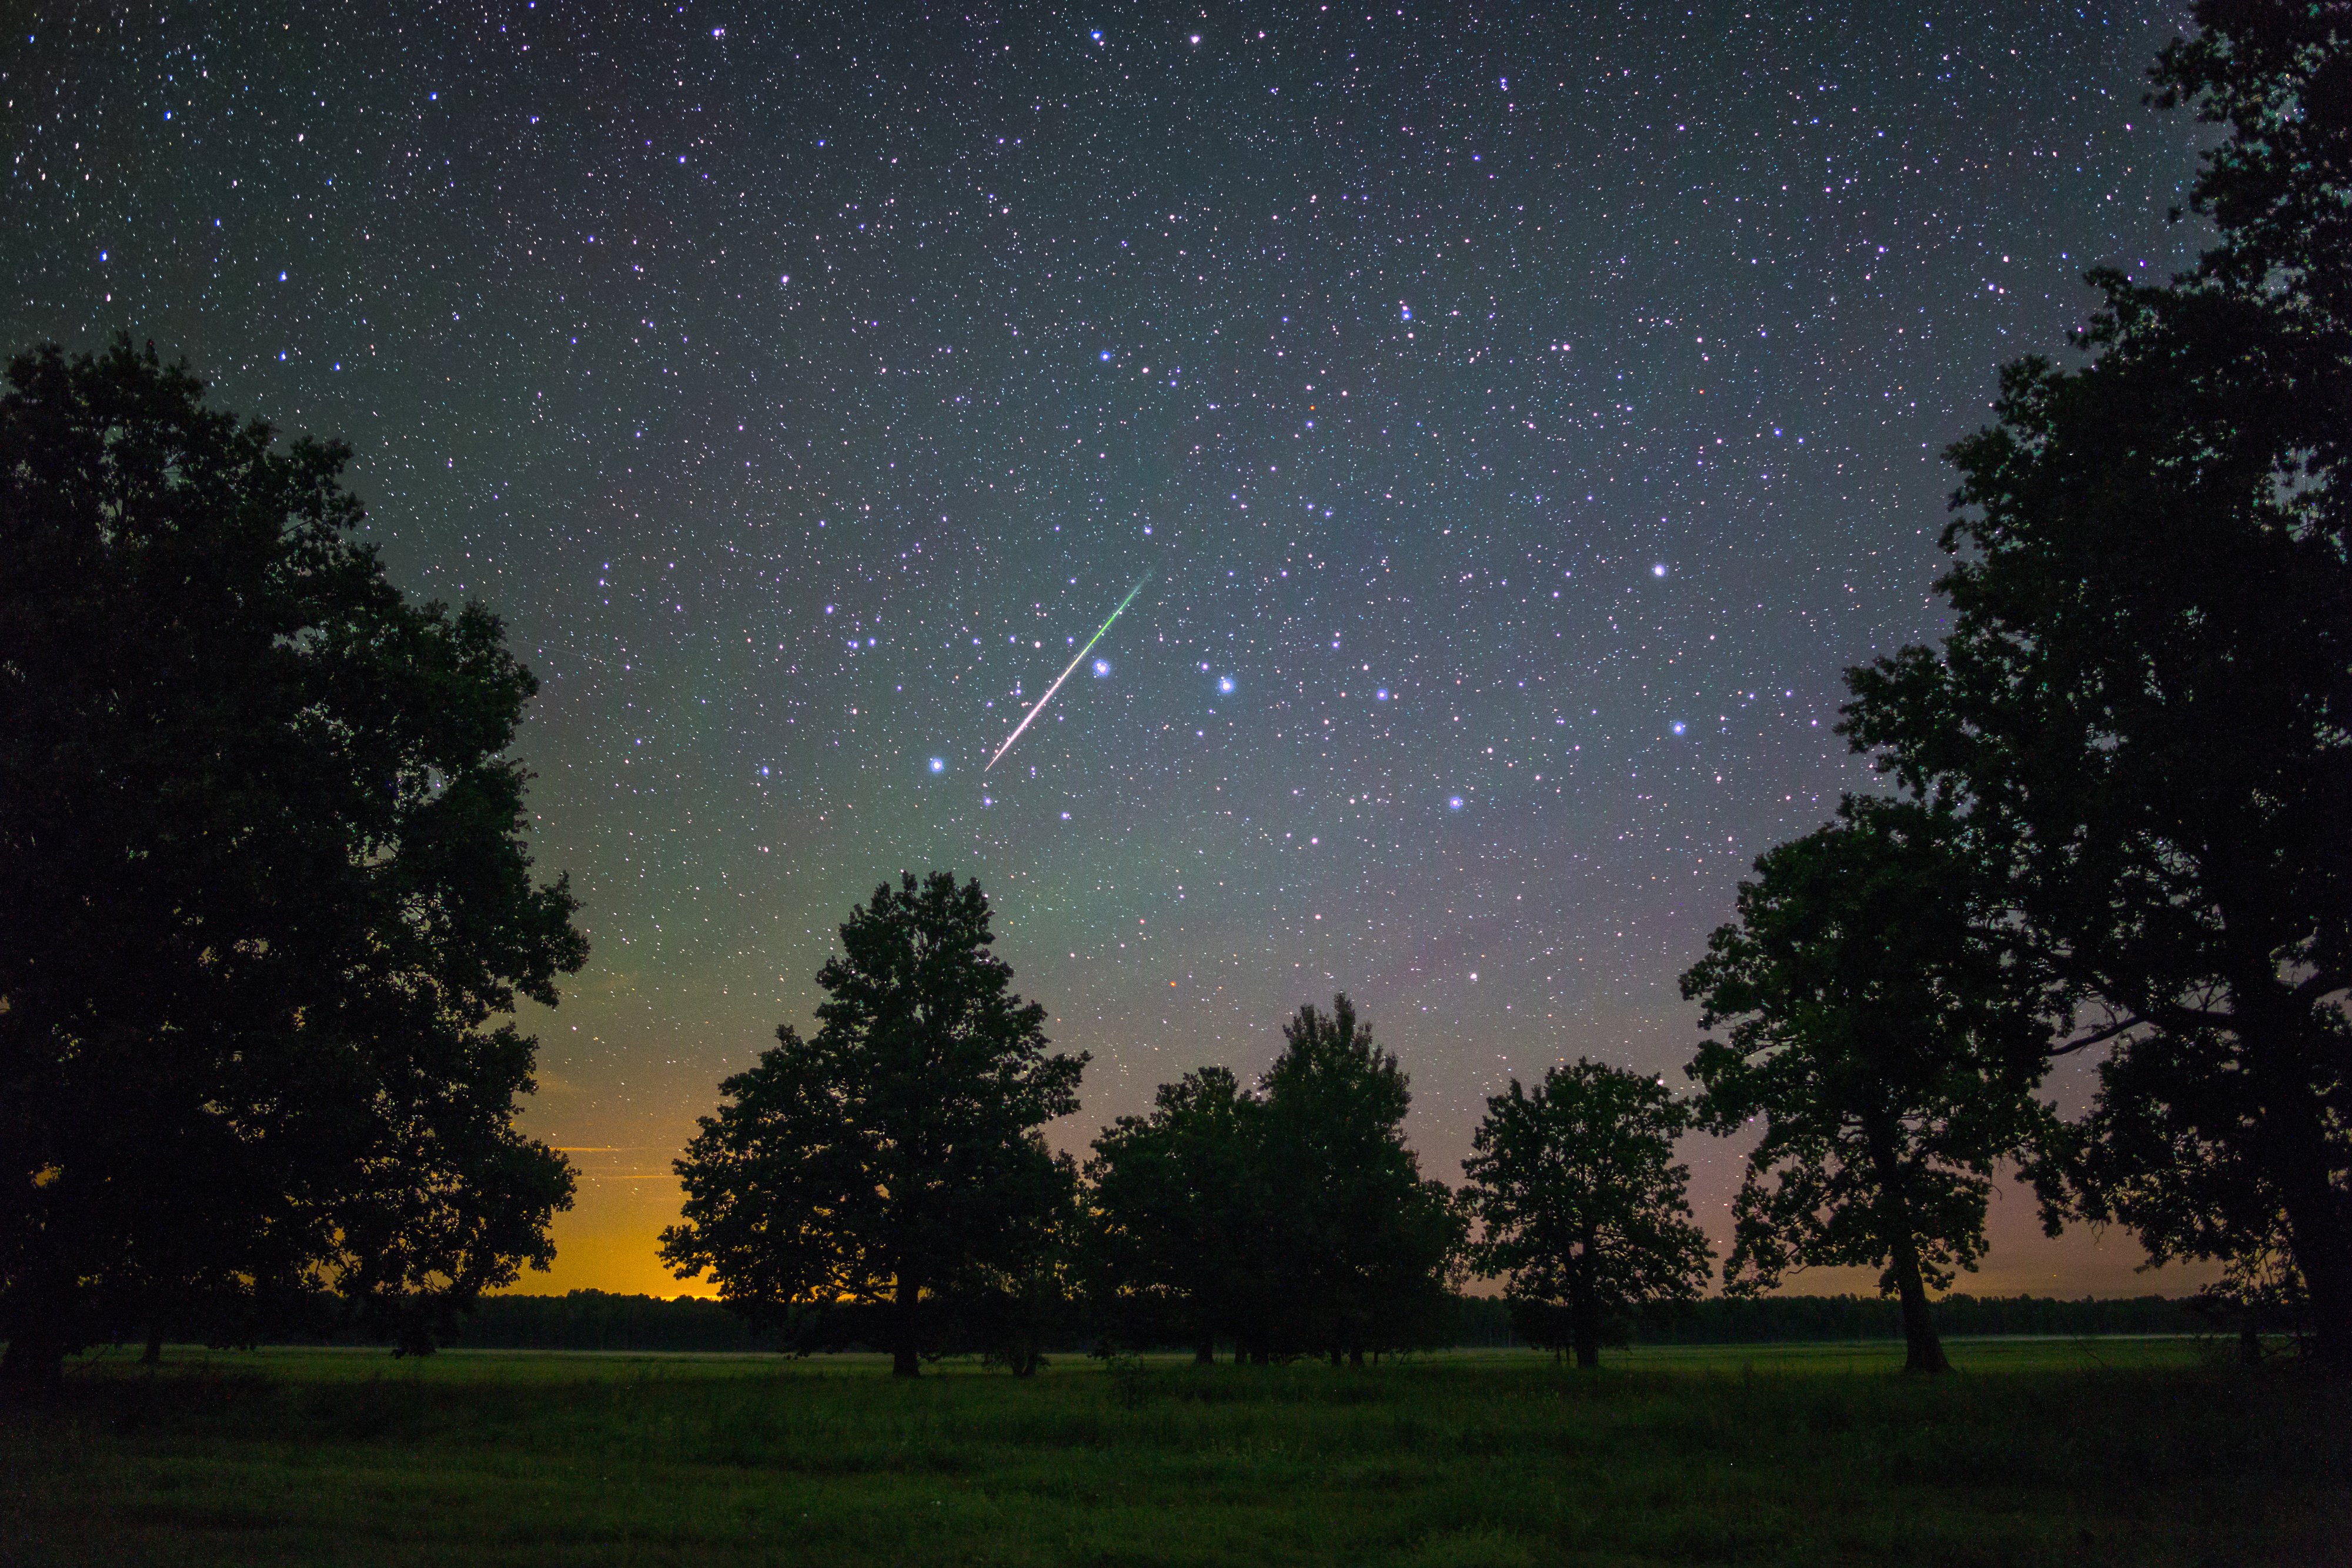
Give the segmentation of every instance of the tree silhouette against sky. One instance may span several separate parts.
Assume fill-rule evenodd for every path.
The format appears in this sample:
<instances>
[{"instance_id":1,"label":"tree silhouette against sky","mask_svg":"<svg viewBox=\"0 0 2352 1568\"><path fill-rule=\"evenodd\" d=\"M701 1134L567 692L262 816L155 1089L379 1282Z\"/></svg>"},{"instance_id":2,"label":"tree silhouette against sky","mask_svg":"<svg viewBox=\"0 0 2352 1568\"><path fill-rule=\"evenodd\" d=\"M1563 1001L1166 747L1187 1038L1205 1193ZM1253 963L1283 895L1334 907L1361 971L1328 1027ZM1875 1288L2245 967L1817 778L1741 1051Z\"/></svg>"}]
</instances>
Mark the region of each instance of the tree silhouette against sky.
<instances>
[{"instance_id":1,"label":"tree silhouette against sky","mask_svg":"<svg viewBox=\"0 0 2352 1568\"><path fill-rule=\"evenodd\" d=\"M550 1218L571 1202L572 1173L559 1154L516 1131L517 1096L531 1091L535 1041L497 1020L521 994L547 1005L586 954L565 883L535 883L524 841L526 770L507 753L534 683L488 610L408 602L354 534L363 512L339 479L349 452L334 443L275 444L270 428L206 406L201 382L122 340L95 358L45 349L15 359L0 402L0 1321L8 1381L22 1388L53 1385L65 1354L95 1340L210 1325L235 1338L274 1300L330 1288L409 1348L425 1349L473 1296L551 1260Z\"/></svg>"},{"instance_id":2,"label":"tree silhouette against sky","mask_svg":"<svg viewBox=\"0 0 2352 1568\"><path fill-rule=\"evenodd\" d=\"M1086 1057L1048 1053L1044 1009L1011 991L1012 968L992 953L989 904L979 885L943 872L880 885L840 928L840 949L819 971L818 1031L805 1039L787 1024L754 1067L720 1083L725 1100L675 1165L687 1193L682 1223L663 1232L660 1256L683 1279L713 1274L723 1300L755 1316L855 1301L888 1304L894 1373L913 1377L927 1347L925 1299L970 1284L977 1275L1021 1270L1067 1198L1070 1173L1049 1154L1039 1130L1074 1110Z\"/></svg>"}]
</instances>

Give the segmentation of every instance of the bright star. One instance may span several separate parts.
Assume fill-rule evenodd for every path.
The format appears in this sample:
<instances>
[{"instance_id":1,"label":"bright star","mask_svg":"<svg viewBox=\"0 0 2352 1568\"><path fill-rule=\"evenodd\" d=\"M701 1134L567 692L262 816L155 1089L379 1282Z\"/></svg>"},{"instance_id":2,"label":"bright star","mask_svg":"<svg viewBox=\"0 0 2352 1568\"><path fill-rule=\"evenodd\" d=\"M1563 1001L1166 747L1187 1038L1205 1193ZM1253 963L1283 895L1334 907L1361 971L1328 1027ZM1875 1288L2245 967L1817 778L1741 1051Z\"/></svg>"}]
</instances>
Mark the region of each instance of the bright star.
<instances>
[{"instance_id":1,"label":"bright star","mask_svg":"<svg viewBox=\"0 0 2352 1568\"><path fill-rule=\"evenodd\" d=\"M942 758L935 757L929 759L929 771L936 775L944 772L945 764Z\"/></svg>"},{"instance_id":2,"label":"bright star","mask_svg":"<svg viewBox=\"0 0 2352 1568\"><path fill-rule=\"evenodd\" d=\"M1111 667L1107 660L1097 659L1093 662L1092 669L1097 677L1106 677L1111 673Z\"/></svg>"},{"instance_id":3,"label":"bright star","mask_svg":"<svg viewBox=\"0 0 2352 1568\"><path fill-rule=\"evenodd\" d=\"M1654 577L1662 578L1667 575L1667 566L1663 563L1654 564L1652 570Z\"/></svg>"},{"instance_id":4,"label":"bright star","mask_svg":"<svg viewBox=\"0 0 2352 1568\"><path fill-rule=\"evenodd\" d=\"M1463 809L1464 803L1463 798L1457 795L1450 798L1449 802L1449 809L1456 810Z\"/></svg>"},{"instance_id":5,"label":"bright star","mask_svg":"<svg viewBox=\"0 0 2352 1568\"><path fill-rule=\"evenodd\" d=\"M1218 688L1221 694L1229 694L1234 690L1234 682L1231 676L1221 677L1218 683Z\"/></svg>"}]
</instances>

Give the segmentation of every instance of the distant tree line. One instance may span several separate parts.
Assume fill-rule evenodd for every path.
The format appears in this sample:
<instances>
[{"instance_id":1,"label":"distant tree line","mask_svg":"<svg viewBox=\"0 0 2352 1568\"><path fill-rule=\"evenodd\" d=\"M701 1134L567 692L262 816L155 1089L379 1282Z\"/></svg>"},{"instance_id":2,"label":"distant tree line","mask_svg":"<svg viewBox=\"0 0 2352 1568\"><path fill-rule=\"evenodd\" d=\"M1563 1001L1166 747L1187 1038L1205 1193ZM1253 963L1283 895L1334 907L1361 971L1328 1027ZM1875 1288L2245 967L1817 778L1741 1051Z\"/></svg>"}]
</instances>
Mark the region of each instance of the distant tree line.
<instances>
[{"instance_id":1,"label":"distant tree line","mask_svg":"<svg viewBox=\"0 0 2352 1568\"><path fill-rule=\"evenodd\" d=\"M561 1295L510 1294L482 1298L463 1322L457 1343L467 1348L595 1352L772 1353L789 1347L777 1333L709 1299L609 1293L587 1289ZM1847 1295L1705 1299L1655 1318L1635 1318L1627 1325L1625 1343L1638 1345L1897 1340L1903 1333L1899 1305L1886 1299ZM2011 1335L2193 1334L2212 1333L2217 1325L2190 1301L2157 1296L2113 1300L1950 1295L1937 1300L1930 1307L1941 1333L1949 1337ZM1528 1343L1514 1328L1511 1303L1499 1297L1461 1297L1451 1301L1431 1348L1523 1346ZM1042 1349L1052 1354L1083 1354L1097 1347L1091 1323L1074 1314L1067 1333L1047 1335ZM841 1348L879 1350L886 1345L878 1322L872 1341L850 1340ZM1180 1337L1138 1349L1193 1351L1198 1347ZM338 1336L324 1331L310 1336L285 1335L331 1341Z\"/></svg>"},{"instance_id":2,"label":"distant tree line","mask_svg":"<svg viewBox=\"0 0 2352 1568\"><path fill-rule=\"evenodd\" d=\"M1678 1305L1673 1311L1635 1315L1625 1322L1622 1343L1633 1345L1710 1344L1903 1340L1906 1334L1900 1302L1887 1298L1850 1295L1714 1296ZM2120 1334L2209 1335L2228 1329L2196 1299L2151 1295L2122 1299L1973 1296L1956 1292L1935 1299L1928 1309L1940 1335L1947 1337L2002 1336L2083 1337ZM1511 1300L1494 1297L1465 1299L1454 1338L1462 1345L1522 1345L1540 1343L1521 1335Z\"/></svg>"},{"instance_id":3,"label":"distant tree line","mask_svg":"<svg viewBox=\"0 0 2352 1568\"><path fill-rule=\"evenodd\" d=\"M482 1297L461 1325L457 1342L469 1348L587 1351L645 1351L721 1353L777 1350L774 1337L715 1301L686 1297L669 1298L583 1290L558 1295L505 1295Z\"/></svg>"}]
</instances>

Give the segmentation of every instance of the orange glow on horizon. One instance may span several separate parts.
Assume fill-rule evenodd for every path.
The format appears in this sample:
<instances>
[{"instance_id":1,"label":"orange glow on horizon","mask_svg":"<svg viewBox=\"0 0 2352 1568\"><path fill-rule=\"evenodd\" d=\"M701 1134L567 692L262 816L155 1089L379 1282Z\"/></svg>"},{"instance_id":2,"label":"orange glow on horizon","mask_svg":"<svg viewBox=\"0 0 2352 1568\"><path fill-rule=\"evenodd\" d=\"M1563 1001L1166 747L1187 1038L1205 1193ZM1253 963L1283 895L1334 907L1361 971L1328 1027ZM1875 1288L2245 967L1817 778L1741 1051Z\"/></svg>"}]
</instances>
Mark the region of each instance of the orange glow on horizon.
<instances>
[{"instance_id":1,"label":"orange glow on horizon","mask_svg":"<svg viewBox=\"0 0 2352 1568\"><path fill-rule=\"evenodd\" d=\"M669 1173L596 1175L583 1169L574 1209L556 1218L556 1260L547 1273L529 1271L503 1294L559 1295L576 1290L669 1297L717 1298L717 1287L708 1279L679 1281L656 1258L659 1232L677 1220L682 1193ZM1956 1280L1954 1292L1979 1296L2095 1297L2185 1296L2211 1281L2219 1271L2210 1265L2174 1265L2159 1270L2142 1269L2146 1258L2135 1238L2116 1228L2096 1235L2084 1226L2071 1227L2056 1239L2043 1236L2029 1202L2002 1202L1994 1206L1990 1227L1991 1247L1979 1271ZM1780 1293L1794 1295L1877 1294L1874 1271L1858 1269L1815 1270L1791 1275ZM1717 1235L1718 1260L1728 1239Z\"/></svg>"}]
</instances>

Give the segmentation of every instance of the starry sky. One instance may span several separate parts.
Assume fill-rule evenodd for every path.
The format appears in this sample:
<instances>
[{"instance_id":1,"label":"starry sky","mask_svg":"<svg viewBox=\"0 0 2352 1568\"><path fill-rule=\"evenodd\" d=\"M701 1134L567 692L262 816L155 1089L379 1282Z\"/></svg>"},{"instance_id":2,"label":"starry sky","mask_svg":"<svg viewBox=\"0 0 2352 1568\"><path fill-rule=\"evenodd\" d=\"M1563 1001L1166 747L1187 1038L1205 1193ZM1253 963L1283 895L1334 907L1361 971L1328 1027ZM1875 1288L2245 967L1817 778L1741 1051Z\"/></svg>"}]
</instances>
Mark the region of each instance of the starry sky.
<instances>
[{"instance_id":1,"label":"starry sky","mask_svg":"<svg viewBox=\"0 0 2352 1568\"><path fill-rule=\"evenodd\" d=\"M593 955L551 1014L529 1129L570 1151L583 1178L554 1271L525 1288L677 1291L652 1253L678 1201L668 1166L716 1087L817 1000L813 977L848 908L900 867L978 876L999 910L999 946L1060 1047L1093 1053L1069 1148L1192 1066L1265 1067L1295 1006L1347 990L1413 1076L1415 1146L1450 1181L1487 1094L1581 1053L1681 1078L1697 1030L1675 987L1758 852L1816 826L1871 773L1832 733L1843 667L1939 632L1935 539L1954 480L1940 450L1982 420L2002 361L2053 352L2091 308L2087 265L2168 275L2200 245L2179 205L2201 132L2142 103L2147 60L2187 22L2182 5L881 6L512 3L108 7L31 3L0 43L2 341L93 348L118 329L191 360L225 405L352 444L351 477L394 579L421 596L488 601L543 684L523 735L541 868L570 872ZM1977 1290L2119 1293L2187 1288L2119 1236L2042 1239L2012 1189ZM1691 1144L1700 1218L1724 1238L1739 1149ZM985 767L1024 713L1139 580L1142 590L1016 745Z\"/></svg>"}]
</instances>

